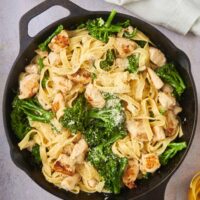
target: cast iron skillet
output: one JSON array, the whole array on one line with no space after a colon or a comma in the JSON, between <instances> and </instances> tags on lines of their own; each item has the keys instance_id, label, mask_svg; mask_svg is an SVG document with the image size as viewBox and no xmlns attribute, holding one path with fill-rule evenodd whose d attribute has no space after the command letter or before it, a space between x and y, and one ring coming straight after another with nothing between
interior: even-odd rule
<instances>
[{"instance_id":1,"label":"cast iron skillet","mask_svg":"<svg viewBox=\"0 0 200 200\"><path fill-rule=\"evenodd\" d=\"M180 117L183 123L183 128L184 136L180 139L187 142L188 148L180 153L174 158L170 162L167 166L163 167L150 178L150 179L139 182L137 188L133 190L123 189L119 195L108 195L96 193L92 194L82 193L76 195L57 188L45 180L40 170L31 163L30 154L26 151L20 151L17 145L17 140L11 128L10 121L11 105L14 95L12 91L18 89L18 75L23 71L25 66L30 62L34 55L34 51L37 47L39 43L46 39L59 24L62 24L68 28L92 18L101 17L107 18L108 12L103 11L93 12L84 9L67 0L47 0L32 9L23 16L20 21L20 49L19 54L14 63L8 77L5 89L3 103L3 115L5 131L10 148L10 152L13 162L29 176L33 180L39 185L46 190L60 198L68 200L90 200L115 199L124 200L128 199L147 200L151 199L160 200L164 199L164 193L167 183L170 178L180 165L187 153L191 144L194 134L196 126L198 108L197 107L197 99L196 90L191 72L190 62L185 53L180 50L167 38L160 32L152 26L134 17L119 13L117 15L115 19L117 21L122 21L126 19L130 19L133 25L150 37L154 44L160 48L164 53L169 61L174 61L186 84L187 88L180 101L183 111ZM28 24L31 19L54 5L59 5L65 7L70 11L70 15L48 26L33 38L28 35Z\"/></svg>"}]
</instances>

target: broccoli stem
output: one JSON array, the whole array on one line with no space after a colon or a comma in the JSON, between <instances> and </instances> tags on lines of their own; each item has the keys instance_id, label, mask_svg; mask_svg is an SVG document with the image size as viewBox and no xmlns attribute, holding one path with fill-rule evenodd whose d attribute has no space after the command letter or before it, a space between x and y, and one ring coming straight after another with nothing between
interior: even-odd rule
<instances>
[{"instance_id":1,"label":"broccoli stem","mask_svg":"<svg viewBox=\"0 0 200 200\"><path fill-rule=\"evenodd\" d=\"M37 143L32 149L32 151L31 152L34 158L36 163L39 164L41 163L40 151L40 147Z\"/></svg>"},{"instance_id":2,"label":"broccoli stem","mask_svg":"<svg viewBox=\"0 0 200 200\"><path fill-rule=\"evenodd\" d=\"M49 43L50 43L53 38L54 37L60 33L64 28L63 25L59 25L55 31L42 43L38 45L40 46L38 46L40 50L45 51L49 50L48 49L48 47L47 47Z\"/></svg>"},{"instance_id":3,"label":"broccoli stem","mask_svg":"<svg viewBox=\"0 0 200 200\"><path fill-rule=\"evenodd\" d=\"M44 59L43 58L39 58L37 61L37 63L39 66L39 70L41 71L44 67L43 61Z\"/></svg>"},{"instance_id":4,"label":"broccoli stem","mask_svg":"<svg viewBox=\"0 0 200 200\"><path fill-rule=\"evenodd\" d=\"M112 21L114 18L117 12L115 11L117 10L112 10L104 26L107 28L109 28L112 22Z\"/></svg>"}]
</instances>

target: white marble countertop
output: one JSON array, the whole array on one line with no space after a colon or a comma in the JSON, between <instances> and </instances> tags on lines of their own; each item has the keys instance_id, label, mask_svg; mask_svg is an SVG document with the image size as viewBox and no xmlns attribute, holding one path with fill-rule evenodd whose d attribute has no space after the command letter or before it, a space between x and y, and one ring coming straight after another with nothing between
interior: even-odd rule
<instances>
[{"instance_id":1,"label":"white marble countertop","mask_svg":"<svg viewBox=\"0 0 200 200\"><path fill-rule=\"evenodd\" d=\"M19 0L15 1L11 0L0 0L0 26L1 24L0 33L0 79L1 77L0 86L0 109L2 109L2 99L5 82L9 71L18 53L19 49L18 30L19 20L22 15L36 5L43 1L41 0ZM11 160L2 122L2 114L0 117L0 200L48 200L54 200L59 199L40 188L36 183L35 183L22 171L15 166ZM177 172L173 175L168 184L165 195L165 200L187 200L187 193L189 182L196 171L200 170L200 149L199 145L200 137L200 126L199 119L194 140L191 148L186 158ZM167 30L158 26L155 26L171 39L174 44L185 52L189 57L191 62L192 70L196 85L198 94L200 93L200 38L190 34L183 36ZM67 12L63 9L57 7L56 9L52 9L49 13L39 17L37 20L33 20L30 24L30 32L33 34L40 30L49 23L51 23L57 19L66 16ZM105 3L101 0L74 0L72 1L89 10L110 10L114 8L120 12L134 15L122 8Z\"/></svg>"}]
</instances>

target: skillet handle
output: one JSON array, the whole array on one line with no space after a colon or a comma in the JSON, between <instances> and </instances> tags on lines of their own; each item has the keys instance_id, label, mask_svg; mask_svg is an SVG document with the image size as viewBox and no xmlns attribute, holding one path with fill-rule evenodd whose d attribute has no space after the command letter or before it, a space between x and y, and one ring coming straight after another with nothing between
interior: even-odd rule
<instances>
[{"instance_id":1,"label":"skillet handle","mask_svg":"<svg viewBox=\"0 0 200 200\"><path fill-rule=\"evenodd\" d=\"M68 0L46 0L33 8L22 16L20 20L19 27L20 45L20 52L31 42L33 38L28 35L28 25L31 19L42 13L51 7L54 6L58 5L63 7L69 10L70 12L69 16L76 16L83 13L86 13L91 12L82 8L72 2Z\"/></svg>"},{"instance_id":2,"label":"skillet handle","mask_svg":"<svg viewBox=\"0 0 200 200\"><path fill-rule=\"evenodd\" d=\"M136 199L137 200L164 200L166 187L168 182L170 178L169 178L163 182L158 186L154 189L148 193L144 195L143 196Z\"/></svg>"}]
</instances>

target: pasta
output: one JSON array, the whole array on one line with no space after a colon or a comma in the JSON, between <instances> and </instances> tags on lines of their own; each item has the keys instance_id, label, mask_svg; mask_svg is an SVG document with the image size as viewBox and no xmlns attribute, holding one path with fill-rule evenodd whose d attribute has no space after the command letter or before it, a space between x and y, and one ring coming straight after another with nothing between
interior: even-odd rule
<instances>
[{"instance_id":1,"label":"pasta","mask_svg":"<svg viewBox=\"0 0 200 200\"><path fill-rule=\"evenodd\" d=\"M125 117L126 136L117 140L112 145L112 152L120 158L126 158L128 162L122 177L123 184L129 188L134 188L136 179L150 173L154 173L160 166L159 156L165 151L169 143L176 139L178 136L182 136L181 125L177 116L181 109L173 94L173 88L165 82L155 73L155 69L161 67L155 63L167 64L164 54L156 48L152 47L153 43L139 29L131 40L122 36L128 30L134 30L131 25L127 28L123 28L117 35L111 35L106 43L97 39L90 34L86 28L73 30L63 30L57 35L53 37L48 45L50 51L46 51L36 50L36 56L21 75L19 81L19 99L23 99L36 98L43 109L51 113L53 117L50 122L29 120L30 129L19 143L20 151L25 149L32 151L35 145L39 145L39 153L42 165L42 172L47 181L58 187L78 194L81 190L89 193L96 192L112 192L107 189L104 179L95 167L87 158L88 151L93 147L88 146L87 139L81 131L74 133L69 129L63 126L60 120L64 114L66 108L72 108L73 104L81 93L83 93L88 104L92 107L100 109L105 108L106 101L104 94L108 93L116 96L122 104ZM105 64L108 56L107 53L114 51L114 58L109 65ZM131 68L131 63L130 59L134 60L136 68ZM136 41L141 41L146 42L144 46L140 45ZM42 59L43 67L38 64L38 59ZM121 120L116 114L115 123ZM103 68L102 65L109 67L109 70ZM152 54L151 47L156 52ZM162 62L158 56L157 54L161 55ZM154 55L157 56L155 60Z\"/></svg>"}]
</instances>

